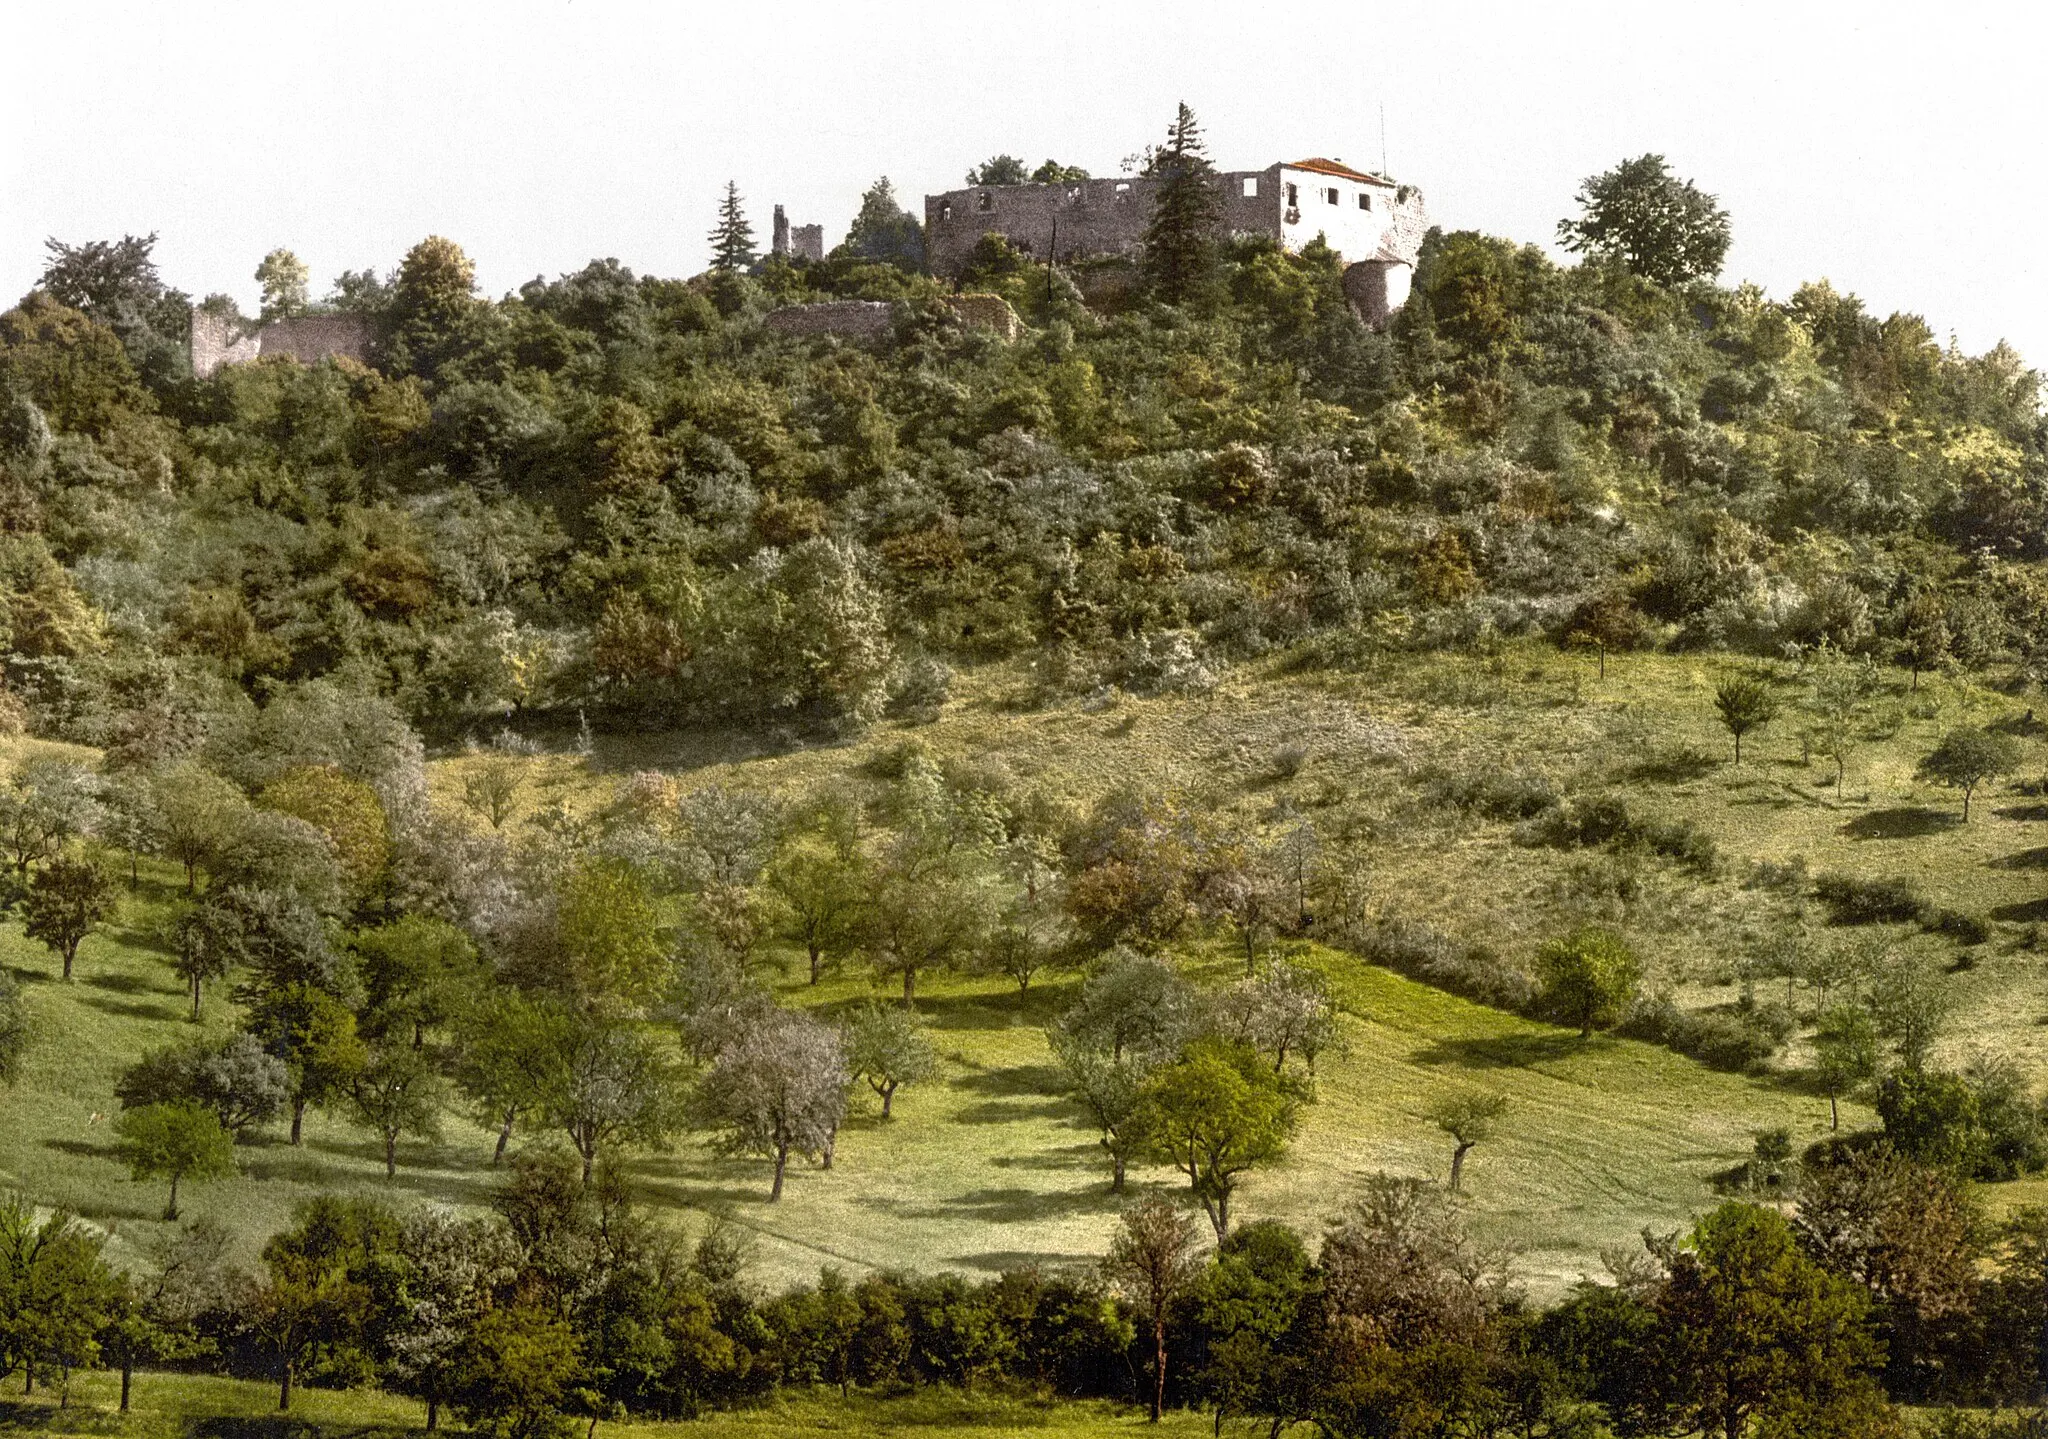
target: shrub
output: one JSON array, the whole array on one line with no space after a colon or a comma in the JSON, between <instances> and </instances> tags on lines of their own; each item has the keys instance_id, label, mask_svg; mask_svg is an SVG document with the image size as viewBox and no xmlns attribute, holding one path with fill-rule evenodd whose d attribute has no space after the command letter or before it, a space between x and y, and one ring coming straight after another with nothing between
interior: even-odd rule
<instances>
[{"instance_id":1,"label":"shrub","mask_svg":"<svg viewBox=\"0 0 2048 1439\"><path fill-rule=\"evenodd\" d=\"M1662 1045L1721 1070L1744 1073L1763 1065L1779 1052L1790 1032L1791 1018L1777 1009L1750 1011L1686 1011L1664 998L1638 1007L1616 1031L1624 1035Z\"/></svg>"},{"instance_id":2,"label":"shrub","mask_svg":"<svg viewBox=\"0 0 2048 1439\"><path fill-rule=\"evenodd\" d=\"M1831 922L1840 925L1911 922L1919 920L1928 908L1927 901L1910 881L1900 877L1865 879L1838 873L1820 875L1815 882L1815 894L1829 907Z\"/></svg>"},{"instance_id":3,"label":"shrub","mask_svg":"<svg viewBox=\"0 0 2048 1439\"><path fill-rule=\"evenodd\" d=\"M1464 772L1438 770L1427 773L1421 778L1424 795L1432 804L1467 809L1499 821L1526 821L1542 815L1558 806L1559 800L1551 781L1541 774L1488 768Z\"/></svg>"}]
</instances>

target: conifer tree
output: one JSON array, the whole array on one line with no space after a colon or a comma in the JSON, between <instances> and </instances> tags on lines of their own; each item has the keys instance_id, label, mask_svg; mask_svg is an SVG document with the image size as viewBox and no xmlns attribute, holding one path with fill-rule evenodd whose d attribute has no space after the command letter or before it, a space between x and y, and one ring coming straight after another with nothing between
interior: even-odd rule
<instances>
[{"instance_id":1,"label":"conifer tree","mask_svg":"<svg viewBox=\"0 0 2048 1439\"><path fill-rule=\"evenodd\" d=\"M1219 205L1213 185L1214 172L1193 110L1181 102L1164 147L1154 152L1147 171L1160 181L1144 242L1145 270L1156 296L1168 304L1182 305L1199 300L1210 287L1215 261L1215 228Z\"/></svg>"},{"instance_id":2,"label":"conifer tree","mask_svg":"<svg viewBox=\"0 0 2048 1439\"><path fill-rule=\"evenodd\" d=\"M747 270L754 262L753 233L745 214L735 182L729 181L725 195L720 204L718 222L708 237L713 249L712 270L722 273L737 273Z\"/></svg>"}]
</instances>

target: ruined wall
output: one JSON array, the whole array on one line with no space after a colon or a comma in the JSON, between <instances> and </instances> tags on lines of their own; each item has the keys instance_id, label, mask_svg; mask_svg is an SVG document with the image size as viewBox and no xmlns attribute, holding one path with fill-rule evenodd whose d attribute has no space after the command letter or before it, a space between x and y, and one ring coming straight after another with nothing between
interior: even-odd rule
<instances>
[{"instance_id":1,"label":"ruined wall","mask_svg":"<svg viewBox=\"0 0 2048 1439\"><path fill-rule=\"evenodd\" d=\"M862 339L884 338L892 331L896 309L890 302L845 300L782 307L768 314L763 321L764 328L777 333L811 336L829 334Z\"/></svg>"},{"instance_id":2,"label":"ruined wall","mask_svg":"<svg viewBox=\"0 0 2048 1439\"><path fill-rule=\"evenodd\" d=\"M793 227L790 234L790 252L794 257L820 263L825 258L824 232L822 224L807 224Z\"/></svg>"},{"instance_id":3,"label":"ruined wall","mask_svg":"<svg viewBox=\"0 0 2048 1439\"><path fill-rule=\"evenodd\" d=\"M1062 183L969 188L925 197L927 261L935 274L957 276L984 233L1000 233L1018 249L1039 259L1134 254L1149 223L1159 182L1142 176ZM1279 208L1265 172L1229 172L1211 180L1219 199L1219 229L1227 232L1278 234ZM1255 194L1244 195L1245 181L1254 181Z\"/></svg>"},{"instance_id":4,"label":"ruined wall","mask_svg":"<svg viewBox=\"0 0 2048 1439\"><path fill-rule=\"evenodd\" d=\"M1342 276L1343 289L1353 310L1364 324L1375 329L1383 328L1406 301L1410 291L1413 267L1403 261L1375 259L1349 265Z\"/></svg>"},{"instance_id":5,"label":"ruined wall","mask_svg":"<svg viewBox=\"0 0 2048 1439\"><path fill-rule=\"evenodd\" d=\"M328 357L344 357L367 363L373 342L370 326L364 318L354 314L310 315L274 321L246 334L240 325L207 312L194 310L188 350L194 376L208 378L224 365L244 363L271 356L288 357L308 366Z\"/></svg>"},{"instance_id":6,"label":"ruined wall","mask_svg":"<svg viewBox=\"0 0 2048 1439\"><path fill-rule=\"evenodd\" d=\"M1006 341L1014 341L1022 332L1022 322L1007 300L1000 295L970 292L945 298L945 303L963 325L990 330Z\"/></svg>"},{"instance_id":7,"label":"ruined wall","mask_svg":"<svg viewBox=\"0 0 2048 1439\"><path fill-rule=\"evenodd\" d=\"M252 361L260 355L258 335L245 332L239 323L207 311L193 309L189 342L189 358L193 374L200 378L209 377L224 365Z\"/></svg>"}]
</instances>

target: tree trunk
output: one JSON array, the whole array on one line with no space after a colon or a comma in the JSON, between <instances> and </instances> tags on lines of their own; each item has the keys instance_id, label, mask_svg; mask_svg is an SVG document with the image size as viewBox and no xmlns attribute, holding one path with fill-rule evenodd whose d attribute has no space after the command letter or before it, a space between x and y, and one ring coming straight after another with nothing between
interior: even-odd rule
<instances>
[{"instance_id":1,"label":"tree trunk","mask_svg":"<svg viewBox=\"0 0 2048 1439\"><path fill-rule=\"evenodd\" d=\"M809 967L809 984L816 985L820 982L822 961L822 953L819 947L814 944L808 947Z\"/></svg>"},{"instance_id":2,"label":"tree trunk","mask_svg":"<svg viewBox=\"0 0 2048 1439\"><path fill-rule=\"evenodd\" d=\"M498 1167L501 1163L509 1143L517 1113L517 1106L508 1105L497 1141L492 1161L492 1167Z\"/></svg>"},{"instance_id":3,"label":"tree trunk","mask_svg":"<svg viewBox=\"0 0 2048 1439\"><path fill-rule=\"evenodd\" d=\"M133 1372L133 1361L124 1359L120 1369L121 1380L120 1385L119 1412L123 1414L130 1413Z\"/></svg>"},{"instance_id":4,"label":"tree trunk","mask_svg":"<svg viewBox=\"0 0 2048 1439\"><path fill-rule=\"evenodd\" d=\"M1467 1154L1472 1145L1468 1143L1460 1143L1454 1148L1449 1177L1449 1190L1454 1194L1461 1192L1462 1168Z\"/></svg>"},{"instance_id":5,"label":"tree trunk","mask_svg":"<svg viewBox=\"0 0 2048 1439\"><path fill-rule=\"evenodd\" d=\"M387 1181L394 1179L396 1169L395 1154L396 1132L387 1131L385 1135L385 1153L387 1177Z\"/></svg>"},{"instance_id":6,"label":"tree trunk","mask_svg":"<svg viewBox=\"0 0 2048 1439\"><path fill-rule=\"evenodd\" d=\"M62 977L63 981L70 982L73 977L73 971L76 949L75 945L66 949L63 954ZM1966 792L1966 805L1965 818L1967 821L1967 810L1968 800Z\"/></svg>"},{"instance_id":7,"label":"tree trunk","mask_svg":"<svg viewBox=\"0 0 2048 1439\"><path fill-rule=\"evenodd\" d=\"M1166 1328L1163 1311L1154 1319L1155 1357L1155 1383L1150 1412L1150 1422L1159 1423L1162 1416L1167 1364Z\"/></svg>"},{"instance_id":8,"label":"tree trunk","mask_svg":"<svg viewBox=\"0 0 2048 1439\"><path fill-rule=\"evenodd\" d=\"M1256 948L1255 935L1251 926L1247 925L1243 932L1246 963L1246 978L1252 977L1255 970Z\"/></svg>"},{"instance_id":9,"label":"tree trunk","mask_svg":"<svg viewBox=\"0 0 2048 1439\"><path fill-rule=\"evenodd\" d=\"M777 1148L772 1186L769 1198L770 1202L779 1201L782 1191L788 1153L788 1143L783 1143Z\"/></svg>"},{"instance_id":10,"label":"tree trunk","mask_svg":"<svg viewBox=\"0 0 2048 1439\"><path fill-rule=\"evenodd\" d=\"M906 1008L912 1007L914 1003L915 991L916 967L912 966L907 966L904 971L903 1003Z\"/></svg>"},{"instance_id":11,"label":"tree trunk","mask_svg":"<svg viewBox=\"0 0 2048 1439\"><path fill-rule=\"evenodd\" d=\"M293 1100L290 1134L290 1144L296 1148L302 1144L302 1130L303 1116L306 1105L303 1097L295 1096Z\"/></svg>"},{"instance_id":12,"label":"tree trunk","mask_svg":"<svg viewBox=\"0 0 2048 1439\"><path fill-rule=\"evenodd\" d=\"M1111 1193L1121 1194L1125 1191L1126 1164L1122 1155L1112 1154L1113 1168L1113 1177Z\"/></svg>"},{"instance_id":13,"label":"tree trunk","mask_svg":"<svg viewBox=\"0 0 2048 1439\"><path fill-rule=\"evenodd\" d=\"M194 1023L200 1022L201 1016L202 994L202 982L200 976L195 973L191 978L192 1013L191 1018Z\"/></svg>"},{"instance_id":14,"label":"tree trunk","mask_svg":"<svg viewBox=\"0 0 2048 1439\"><path fill-rule=\"evenodd\" d=\"M178 1206L177 1199L179 1176L173 1172L171 1178L168 1202L163 1216L165 1220L176 1220L178 1216Z\"/></svg>"},{"instance_id":15,"label":"tree trunk","mask_svg":"<svg viewBox=\"0 0 2048 1439\"><path fill-rule=\"evenodd\" d=\"M595 1146L594 1142L587 1147L580 1147L582 1162L581 1181L586 1187L590 1181L594 1164Z\"/></svg>"},{"instance_id":16,"label":"tree trunk","mask_svg":"<svg viewBox=\"0 0 2048 1439\"><path fill-rule=\"evenodd\" d=\"M827 1171L832 1170L836 1148L836 1124L827 1132L821 1155L821 1167Z\"/></svg>"},{"instance_id":17,"label":"tree trunk","mask_svg":"<svg viewBox=\"0 0 2048 1439\"><path fill-rule=\"evenodd\" d=\"M1605 680L1605 666L1607 653L1603 644L1597 648L1598 670L1598 678Z\"/></svg>"},{"instance_id":18,"label":"tree trunk","mask_svg":"<svg viewBox=\"0 0 2048 1439\"><path fill-rule=\"evenodd\" d=\"M896 1082L890 1082L881 1091L883 1106L882 1114L885 1120L892 1117L892 1111L893 1095L897 1086Z\"/></svg>"},{"instance_id":19,"label":"tree trunk","mask_svg":"<svg viewBox=\"0 0 2048 1439\"><path fill-rule=\"evenodd\" d=\"M1962 817L1964 824L1969 823L1972 794L1972 789L1967 786L1964 790L1964 807ZM70 979L70 967L67 959L65 974L66 979Z\"/></svg>"},{"instance_id":20,"label":"tree trunk","mask_svg":"<svg viewBox=\"0 0 2048 1439\"><path fill-rule=\"evenodd\" d=\"M1838 1131L1839 1125L1838 1101L1835 1093L1831 1091L1829 1095L1831 1116L1831 1131Z\"/></svg>"},{"instance_id":21,"label":"tree trunk","mask_svg":"<svg viewBox=\"0 0 2048 1439\"><path fill-rule=\"evenodd\" d=\"M1741 749L1742 735L1740 731L1734 731L1733 735L1734 743L1734 763L1739 766L1741 762Z\"/></svg>"},{"instance_id":22,"label":"tree trunk","mask_svg":"<svg viewBox=\"0 0 2048 1439\"><path fill-rule=\"evenodd\" d=\"M439 1402L438 1381L436 1379L427 1397L427 1408L425 1430L430 1433L438 1431L439 1423Z\"/></svg>"},{"instance_id":23,"label":"tree trunk","mask_svg":"<svg viewBox=\"0 0 2048 1439\"><path fill-rule=\"evenodd\" d=\"M290 1407L294 1380L293 1363L287 1359L283 1365L278 1410L286 1413Z\"/></svg>"}]
</instances>

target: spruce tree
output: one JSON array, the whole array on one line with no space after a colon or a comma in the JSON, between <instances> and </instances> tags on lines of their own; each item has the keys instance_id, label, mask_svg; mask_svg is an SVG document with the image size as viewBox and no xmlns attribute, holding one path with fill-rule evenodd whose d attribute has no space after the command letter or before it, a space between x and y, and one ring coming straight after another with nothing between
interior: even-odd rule
<instances>
[{"instance_id":1,"label":"spruce tree","mask_svg":"<svg viewBox=\"0 0 2048 1439\"><path fill-rule=\"evenodd\" d=\"M729 181L725 195L720 204L718 222L708 237L713 248L712 270L722 273L737 273L746 271L755 261L752 229L746 218L735 182Z\"/></svg>"},{"instance_id":2,"label":"spruce tree","mask_svg":"<svg viewBox=\"0 0 2048 1439\"><path fill-rule=\"evenodd\" d=\"M1213 185L1214 169L1209 160L1196 117L1190 107L1181 102L1164 147L1154 152L1148 170L1159 181L1154 206L1143 244L1146 275L1157 298L1169 304L1182 305L1202 299L1213 278L1218 201Z\"/></svg>"}]
</instances>

